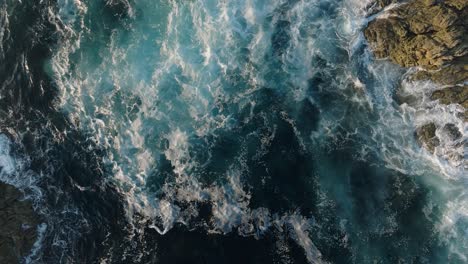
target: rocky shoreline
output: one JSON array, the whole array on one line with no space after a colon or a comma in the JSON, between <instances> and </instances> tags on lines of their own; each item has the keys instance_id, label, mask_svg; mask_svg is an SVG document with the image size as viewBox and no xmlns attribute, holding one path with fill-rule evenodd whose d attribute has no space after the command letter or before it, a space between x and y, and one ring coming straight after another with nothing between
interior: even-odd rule
<instances>
[{"instance_id":1,"label":"rocky shoreline","mask_svg":"<svg viewBox=\"0 0 468 264\"><path fill-rule=\"evenodd\" d=\"M468 119L468 68L468 1L464 0L412 0L408 1L386 0L377 0L371 8L374 17L364 30L364 34L374 55L378 59L388 59L403 67L417 69L406 78L410 81L431 81L438 88L433 91L428 91L430 99L444 105L457 105L465 108L464 113L458 113L458 117L466 123ZM434 153L436 147L440 144L441 140L436 132L448 134L454 140L459 140L462 136L463 131L454 124L437 125L433 122L429 122L418 127L415 133L418 140L429 152ZM458 156L459 160L464 158Z\"/></svg>"},{"instance_id":2,"label":"rocky shoreline","mask_svg":"<svg viewBox=\"0 0 468 264\"><path fill-rule=\"evenodd\" d=\"M23 200L23 194L13 186L0 182L0 263L21 263L24 257L29 254L37 238L37 227L39 223L39 218L34 211L30 202L26 200Z\"/></svg>"}]
</instances>

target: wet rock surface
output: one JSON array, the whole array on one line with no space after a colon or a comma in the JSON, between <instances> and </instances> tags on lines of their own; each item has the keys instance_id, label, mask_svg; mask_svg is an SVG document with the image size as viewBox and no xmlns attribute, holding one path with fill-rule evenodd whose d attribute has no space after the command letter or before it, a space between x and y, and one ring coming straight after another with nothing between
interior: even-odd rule
<instances>
[{"instance_id":1,"label":"wet rock surface","mask_svg":"<svg viewBox=\"0 0 468 264\"><path fill-rule=\"evenodd\" d=\"M440 103L445 104L459 104L463 106L464 108L468 108L468 85L463 85L465 86L456 86L450 87L435 91L432 93L431 98L433 100L439 100Z\"/></svg>"},{"instance_id":2,"label":"wet rock surface","mask_svg":"<svg viewBox=\"0 0 468 264\"><path fill-rule=\"evenodd\" d=\"M14 187L0 182L0 263L21 263L23 258L28 255L33 245L36 240L37 232L36 230L39 223L39 219L35 213L30 202L22 200L23 196L21 192Z\"/></svg>"},{"instance_id":3,"label":"wet rock surface","mask_svg":"<svg viewBox=\"0 0 468 264\"><path fill-rule=\"evenodd\" d=\"M443 85L448 85L461 84L468 80L468 58L467 56L460 58L453 61L448 65L445 65L440 68L436 70L422 70L418 71L411 76L411 80L430 80L438 84Z\"/></svg>"},{"instance_id":4,"label":"wet rock surface","mask_svg":"<svg viewBox=\"0 0 468 264\"><path fill-rule=\"evenodd\" d=\"M435 3L434 1L422 0L417 0L404 3L386 12L385 16L381 16L370 22L364 33L377 58L389 58L394 62L404 67L419 66L427 70L436 70L448 63L457 59L466 58L468 51L467 43L468 37L468 32L467 28L468 24L468 1L464 1L460 3L456 1L446 1ZM466 69L461 74L466 74Z\"/></svg>"},{"instance_id":5,"label":"wet rock surface","mask_svg":"<svg viewBox=\"0 0 468 264\"><path fill-rule=\"evenodd\" d=\"M427 148L430 152L434 152L435 147L437 147L440 143L440 141L436 135L436 131L437 127L434 123L430 123L425 125L424 125L418 129L416 133L417 137L421 144Z\"/></svg>"},{"instance_id":6,"label":"wet rock surface","mask_svg":"<svg viewBox=\"0 0 468 264\"><path fill-rule=\"evenodd\" d=\"M468 109L468 85L466 85L468 78L468 0L447 0L443 1L427 0L400 1L394 0L378 0L374 2L373 11L377 15L363 32L376 58L381 59L387 58L403 67L418 67L418 71L409 76L409 80L429 80L439 85L440 89L430 93L430 99L445 105L456 104ZM437 126L433 123L429 123L418 128L416 132L418 141L431 153L440 142L436 135ZM461 118L468 120L467 110ZM454 132L457 138L461 135Z\"/></svg>"}]
</instances>

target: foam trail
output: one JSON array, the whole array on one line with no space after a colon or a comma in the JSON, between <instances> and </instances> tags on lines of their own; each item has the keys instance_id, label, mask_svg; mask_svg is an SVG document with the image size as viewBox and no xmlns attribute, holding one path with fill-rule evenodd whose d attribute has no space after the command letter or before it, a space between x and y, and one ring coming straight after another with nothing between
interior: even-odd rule
<instances>
[{"instance_id":1,"label":"foam trail","mask_svg":"<svg viewBox=\"0 0 468 264\"><path fill-rule=\"evenodd\" d=\"M42 192L38 185L39 177L33 172L28 169L28 159L24 158L18 157L13 153L11 140L4 134L0 134L0 180L19 189L25 193L25 199L31 199L36 210L42 200Z\"/></svg>"}]
</instances>

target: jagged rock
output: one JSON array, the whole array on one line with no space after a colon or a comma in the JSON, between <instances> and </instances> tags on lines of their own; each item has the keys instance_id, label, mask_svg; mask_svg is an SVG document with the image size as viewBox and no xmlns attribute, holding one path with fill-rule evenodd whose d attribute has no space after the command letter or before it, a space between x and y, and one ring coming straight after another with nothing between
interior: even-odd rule
<instances>
[{"instance_id":1,"label":"jagged rock","mask_svg":"<svg viewBox=\"0 0 468 264\"><path fill-rule=\"evenodd\" d=\"M394 9L389 11L387 18L382 19L378 18L370 22L364 33L377 58L389 58L396 63L405 67L420 66L426 69L432 70L437 69L457 58L463 57L468 54L467 39L468 41L468 19L468 1L461 1L437 2L425 0L415 0L401 5Z\"/></svg>"},{"instance_id":2,"label":"jagged rock","mask_svg":"<svg viewBox=\"0 0 468 264\"><path fill-rule=\"evenodd\" d=\"M448 6L454 7L459 10L461 10L467 6L467 1L465 0L445 0L445 4L450 5Z\"/></svg>"},{"instance_id":3,"label":"jagged rock","mask_svg":"<svg viewBox=\"0 0 468 264\"><path fill-rule=\"evenodd\" d=\"M439 146L440 142L439 138L436 135L436 125L433 123L429 123L417 129L416 133L418 141L424 146L431 152L434 152L435 148L435 147Z\"/></svg>"},{"instance_id":4,"label":"jagged rock","mask_svg":"<svg viewBox=\"0 0 468 264\"><path fill-rule=\"evenodd\" d=\"M36 239L36 228L39 223L38 218L34 211L30 202L21 200L22 197L22 193L14 187L0 182L0 263L20 263L23 257L28 255Z\"/></svg>"},{"instance_id":5,"label":"jagged rock","mask_svg":"<svg viewBox=\"0 0 468 264\"><path fill-rule=\"evenodd\" d=\"M455 124L449 124L451 123L447 124L443 127L443 132L453 141L460 139L462 136L461 132L459 130Z\"/></svg>"}]
</instances>

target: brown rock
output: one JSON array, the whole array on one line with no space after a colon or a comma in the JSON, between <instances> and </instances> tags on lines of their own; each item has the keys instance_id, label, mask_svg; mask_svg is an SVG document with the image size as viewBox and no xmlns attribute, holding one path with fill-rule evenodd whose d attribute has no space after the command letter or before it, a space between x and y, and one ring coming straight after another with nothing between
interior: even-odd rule
<instances>
[{"instance_id":1,"label":"brown rock","mask_svg":"<svg viewBox=\"0 0 468 264\"><path fill-rule=\"evenodd\" d=\"M446 7L443 5L437 5L432 2L428 4L426 1L416 0L417 1L412 1L405 5L400 8L395 9L393 13L399 17L404 18L404 22L408 25L410 31L416 34L420 34L425 33L432 31L439 31L449 27L454 24L457 20L457 13L451 9Z\"/></svg>"},{"instance_id":2,"label":"brown rock","mask_svg":"<svg viewBox=\"0 0 468 264\"><path fill-rule=\"evenodd\" d=\"M390 11L390 17L383 19L377 19L370 22L364 33L377 58L384 58L388 57L396 63L404 67L420 66L429 70L436 70L458 58L465 56L468 52L468 29L467 25L468 21L468 8L466 8L466 1L448 1L445 5L445 2L426 0L413 0Z\"/></svg>"},{"instance_id":3,"label":"brown rock","mask_svg":"<svg viewBox=\"0 0 468 264\"><path fill-rule=\"evenodd\" d=\"M466 57L461 58L450 63L450 65L446 65L436 70L422 70L417 72L410 77L414 80L426 80L428 79L436 83L444 85L451 85L463 83L468 79L468 56L464 56Z\"/></svg>"},{"instance_id":4,"label":"brown rock","mask_svg":"<svg viewBox=\"0 0 468 264\"><path fill-rule=\"evenodd\" d=\"M378 18L370 22L363 32L376 58L388 58L392 61L404 67L418 66L423 69L409 77L413 80L428 80L450 87L437 90L431 94L431 100L437 100L442 104L458 104L468 109L468 85L466 85L468 78L468 0L447 0L443 1L429 0L410 0L391 10L385 18ZM416 137L420 143L432 153L440 143L440 139L436 136L436 126L433 122L416 129ZM452 140L457 140L462 136L456 125L448 124L440 130ZM412 95L398 98L403 102L410 102L418 99ZM394 2L390 0L386 1L377 0L375 5L380 6ZM468 110L461 114L461 118L468 122Z\"/></svg>"},{"instance_id":5,"label":"brown rock","mask_svg":"<svg viewBox=\"0 0 468 264\"><path fill-rule=\"evenodd\" d=\"M397 49L398 45L397 41L392 40L404 39L408 34L408 32L400 21L394 18L390 18L388 19L378 19L371 22L364 32L366 38L369 42L374 54L377 58L384 58L390 56L393 50ZM383 31L382 28L388 29Z\"/></svg>"},{"instance_id":6,"label":"brown rock","mask_svg":"<svg viewBox=\"0 0 468 264\"><path fill-rule=\"evenodd\" d=\"M466 85L461 88L457 85L465 83L468 79L468 0L449 0L443 1L421 0L413 0L390 11L390 17L383 19L376 19L369 24L364 33L377 58L387 58L404 67L420 66L424 69L415 73L411 78L415 80L423 80L428 79L440 84L453 86L453 87L437 91L431 97L445 104L457 103L467 108L466 95L467 90ZM390 1L376 1L379 5Z\"/></svg>"}]
</instances>

